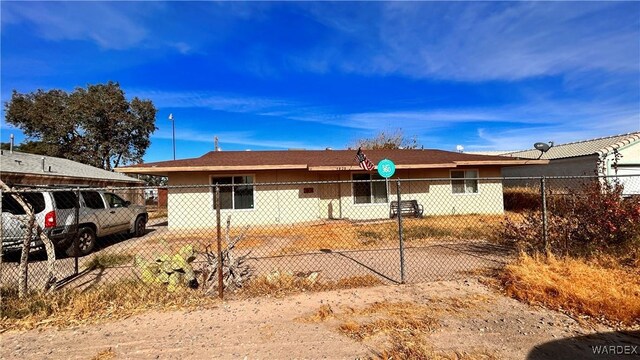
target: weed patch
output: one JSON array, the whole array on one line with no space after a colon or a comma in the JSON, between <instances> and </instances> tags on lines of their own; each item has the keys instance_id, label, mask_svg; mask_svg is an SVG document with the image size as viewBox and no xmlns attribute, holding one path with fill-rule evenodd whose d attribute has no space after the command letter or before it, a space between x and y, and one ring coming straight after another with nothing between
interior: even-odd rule
<instances>
[{"instance_id":1,"label":"weed patch","mask_svg":"<svg viewBox=\"0 0 640 360\"><path fill-rule=\"evenodd\" d=\"M240 298L245 298L265 296L283 297L287 295L303 292L322 291L338 290L362 287L368 287L382 285L383 283L379 278L369 275L346 278L335 281L323 281L317 278L311 279L307 276L302 276L286 272L274 272L274 273L262 276L256 277L249 281L247 285L238 290L234 295Z\"/></svg>"},{"instance_id":2,"label":"weed patch","mask_svg":"<svg viewBox=\"0 0 640 360\"><path fill-rule=\"evenodd\" d=\"M49 294L44 294L35 292L29 295L26 301L18 298L16 289L2 289L2 301L0 307L0 327L9 330L27 330L40 327L55 326L62 328L82 324L96 323L120 319L149 310L167 310L205 308L215 306L218 300L203 294L199 291L181 287L174 292L167 292L166 287L159 284L152 284L148 285L137 282L130 281L101 285L95 288L83 291L73 290L62 290Z\"/></svg>"},{"instance_id":3,"label":"weed patch","mask_svg":"<svg viewBox=\"0 0 640 360\"><path fill-rule=\"evenodd\" d=\"M91 269L115 267L122 265L128 264L132 264L134 257L133 255L124 253L120 254L106 254L96 253L85 265L85 269Z\"/></svg>"},{"instance_id":4,"label":"weed patch","mask_svg":"<svg viewBox=\"0 0 640 360\"><path fill-rule=\"evenodd\" d=\"M544 305L548 308L565 311L577 316L585 315L600 321L632 327L640 325L640 273L637 269L621 268L606 268L593 261L582 259L549 257L545 259L535 256L522 255L516 262L507 265L500 279L508 295L522 301L532 304Z\"/></svg>"}]
</instances>

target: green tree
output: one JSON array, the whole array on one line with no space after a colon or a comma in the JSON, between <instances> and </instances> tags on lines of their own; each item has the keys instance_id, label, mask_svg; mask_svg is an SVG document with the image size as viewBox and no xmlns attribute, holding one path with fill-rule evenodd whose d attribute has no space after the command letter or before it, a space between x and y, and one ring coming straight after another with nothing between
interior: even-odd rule
<instances>
[{"instance_id":1,"label":"green tree","mask_svg":"<svg viewBox=\"0 0 640 360\"><path fill-rule=\"evenodd\" d=\"M47 147L42 142L38 141L25 141L21 143L14 146L13 150L15 151L28 153L42 155L48 155ZM10 150L10 142L2 142L0 145L0 149L5 150Z\"/></svg>"},{"instance_id":2,"label":"green tree","mask_svg":"<svg viewBox=\"0 0 640 360\"><path fill-rule=\"evenodd\" d=\"M31 93L23 94L13 91L11 100L5 103L6 121L22 130L29 140L24 144L31 144L24 149L20 146L21 151L28 149L34 149L47 155L62 157L109 170L120 165L140 162L150 144L150 135L156 130L155 123L156 108L150 100L142 100L136 97L129 101L125 98L125 94L118 83L110 82L105 84L89 85L85 88L77 88L71 93L56 89L47 91L39 90Z\"/></svg>"},{"instance_id":3,"label":"green tree","mask_svg":"<svg viewBox=\"0 0 640 360\"><path fill-rule=\"evenodd\" d=\"M364 138L356 140L354 144L354 148L371 149L415 149L419 147L416 137L406 137L402 129L398 129L394 132L384 131L379 132L376 136L369 138Z\"/></svg>"}]
</instances>

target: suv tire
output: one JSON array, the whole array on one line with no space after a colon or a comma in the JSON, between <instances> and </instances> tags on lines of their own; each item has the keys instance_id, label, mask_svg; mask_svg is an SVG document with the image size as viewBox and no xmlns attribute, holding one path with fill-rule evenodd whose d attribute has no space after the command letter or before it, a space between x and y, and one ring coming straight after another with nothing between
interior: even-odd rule
<instances>
[{"instance_id":1,"label":"suv tire","mask_svg":"<svg viewBox=\"0 0 640 360\"><path fill-rule=\"evenodd\" d=\"M78 246L78 256L84 256L90 254L94 248L96 244L96 236L95 232L92 228L88 227L82 227L79 231L77 236ZM73 244L66 250L67 255L71 256L75 256L75 244L71 243Z\"/></svg>"},{"instance_id":2,"label":"suv tire","mask_svg":"<svg viewBox=\"0 0 640 360\"><path fill-rule=\"evenodd\" d=\"M145 216L138 216L135 222L134 227L134 236L136 237L140 237L144 235L146 231L146 221L144 217Z\"/></svg>"}]
</instances>

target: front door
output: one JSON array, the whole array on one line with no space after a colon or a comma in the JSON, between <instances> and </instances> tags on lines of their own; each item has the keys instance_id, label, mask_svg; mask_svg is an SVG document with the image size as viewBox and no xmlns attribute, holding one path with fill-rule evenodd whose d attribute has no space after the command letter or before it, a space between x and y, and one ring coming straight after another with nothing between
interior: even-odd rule
<instances>
[{"instance_id":1,"label":"front door","mask_svg":"<svg viewBox=\"0 0 640 360\"><path fill-rule=\"evenodd\" d=\"M324 174L320 176L321 181L328 183L320 183L318 187L319 205L319 219L339 219L342 217L340 193L340 183L331 183L331 181L339 181L339 175Z\"/></svg>"}]
</instances>

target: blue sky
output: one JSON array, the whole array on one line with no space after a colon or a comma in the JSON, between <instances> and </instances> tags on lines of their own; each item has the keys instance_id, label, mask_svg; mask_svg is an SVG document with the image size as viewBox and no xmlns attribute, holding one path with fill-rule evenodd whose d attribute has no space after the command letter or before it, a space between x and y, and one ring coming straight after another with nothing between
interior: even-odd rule
<instances>
[{"instance_id":1,"label":"blue sky","mask_svg":"<svg viewBox=\"0 0 640 360\"><path fill-rule=\"evenodd\" d=\"M111 80L119 82L128 95L151 99L158 109L155 133L145 162L172 158L170 112L176 118L177 158L197 157L213 149L213 136L218 135L223 150L306 148L311 149L344 148L359 138L401 128L426 148L453 150L460 143L467 151L528 149L535 141L567 142L640 130L640 2L481 2L366 2L346 3L306 2L19 2L1 1L1 97L4 104L14 88L20 92L57 88L68 89ZM2 115L2 142L13 132L20 142L23 134L5 123Z\"/></svg>"}]
</instances>

